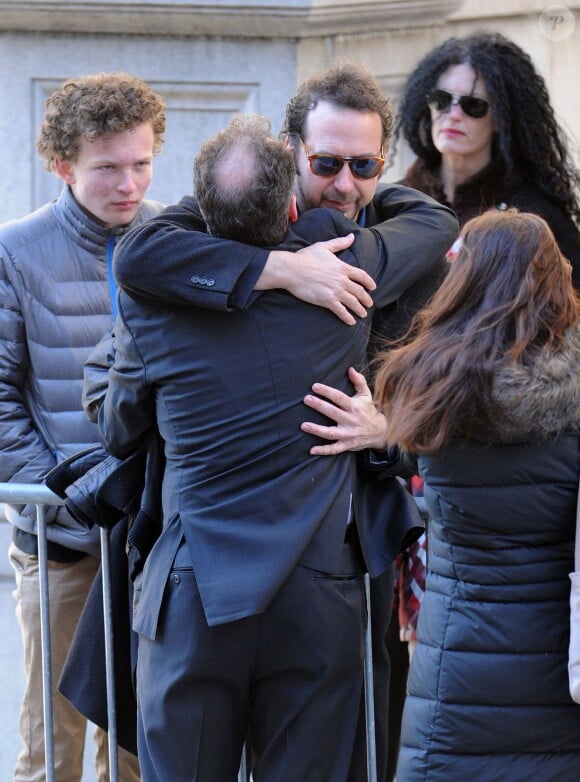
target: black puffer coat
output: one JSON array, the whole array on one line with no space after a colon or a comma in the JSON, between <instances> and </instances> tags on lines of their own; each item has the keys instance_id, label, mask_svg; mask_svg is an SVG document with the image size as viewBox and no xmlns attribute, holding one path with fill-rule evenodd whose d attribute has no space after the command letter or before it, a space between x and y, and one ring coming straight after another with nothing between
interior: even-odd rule
<instances>
[{"instance_id":1,"label":"black puffer coat","mask_svg":"<svg viewBox=\"0 0 580 782\"><path fill-rule=\"evenodd\" d=\"M569 634L569 573L573 568L576 501L580 468L580 333L576 328L561 354L542 357L532 368L510 367L496 378L494 395L512 415L513 425L505 428L502 442L451 447L435 455L419 457L419 470L425 481L425 495L431 517L428 527L428 575L418 628L419 642L412 660L404 716L397 782L567 782L580 779L580 706L573 704L568 692L567 653Z\"/></svg>"}]
</instances>

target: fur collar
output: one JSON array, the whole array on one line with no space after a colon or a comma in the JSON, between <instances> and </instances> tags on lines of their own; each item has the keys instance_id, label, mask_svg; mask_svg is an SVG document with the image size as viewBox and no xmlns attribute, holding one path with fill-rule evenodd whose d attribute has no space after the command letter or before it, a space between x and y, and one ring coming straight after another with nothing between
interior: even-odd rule
<instances>
[{"instance_id":1,"label":"fur collar","mask_svg":"<svg viewBox=\"0 0 580 782\"><path fill-rule=\"evenodd\" d=\"M448 203L438 172L427 167L423 161L417 159L408 169L402 182L406 186L414 188L432 197L439 202L452 208L456 213L461 226L470 219L493 207L500 208L505 208L505 204L510 204L521 183L521 179L515 178L511 183L507 181L501 162L497 159L492 160L485 168L456 188L453 205Z\"/></svg>"},{"instance_id":2,"label":"fur collar","mask_svg":"<svg viewBox=\"0 0 580 782\"><path fill-rule=\"evenodd\" d=\"M513 441L529 435L542 440L551 439L565 430L580 432L580 325L569 330L564 346L557 353L545 351L540 354L534 364L529 366L513 363L507 364L495 374L492 394L507 416L507 421L501 425L501 440Z\"/></svg>"}]
</instances>

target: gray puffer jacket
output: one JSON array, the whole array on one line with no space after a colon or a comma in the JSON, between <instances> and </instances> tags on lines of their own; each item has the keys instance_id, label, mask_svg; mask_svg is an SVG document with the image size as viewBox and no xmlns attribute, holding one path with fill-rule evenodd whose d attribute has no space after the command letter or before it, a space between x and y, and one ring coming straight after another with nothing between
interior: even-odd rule
<instances>
[{"instance_id":1,"label":"gray puffer jacket","mask_svg":"<svg viewBox=\"0 0 580 782\"><path fill-rule=\"evenodd\" d=\"M112 325L112 299L115 295L111 267L115 241L132 227L157 214L163 207L158 202L146 201L130 226L107 229L92 219L79 207L69 188L65 186L59 198L21 219L0 226L0 482L40 483L51 468L74 453L99 441L97 427L86 418L81 402L84 363L92 349ZM94 554L98 553L98 529L88 531L71 518L64 508L47 508L48 540L76 550ZM6 506L6 515L14 525L28 532L35 532L35 511L33 507Z\"/></svg>"}]
</instances>

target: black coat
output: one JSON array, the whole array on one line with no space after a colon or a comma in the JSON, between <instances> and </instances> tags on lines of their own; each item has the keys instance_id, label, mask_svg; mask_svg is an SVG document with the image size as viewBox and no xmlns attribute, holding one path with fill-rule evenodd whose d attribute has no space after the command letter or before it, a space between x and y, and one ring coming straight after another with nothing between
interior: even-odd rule
<instances>
[{"instance_id":1,"label":"black coat","mask_svg":"<svg viewBox=\"0 0 580 782\"><path fill-rule=\"evenodd\" d=\"M198 587L209 626L245 617L263 611L297 563L332 573L340 559L352 489L354 514L367 567L373 577L387 570L409 529L417 533L422 523L411 500L403 514L392 514L392 497L401 495L396 481L390 490L357 480L353 456L346 453L332 459L312 458L308 452L314 440L299 429L304 416L303 396L316 380L348 391L347 367L364 367L369 328L363 320L349 328L327 311L299 301L282 291L263 294L248 311L222 314L200 309L170 307L120 296L115 362L109 376L109 387L100 415L101 436L109 451L122 458L140 444L156 421L163 439L167 463L164 479L164 532L146 563L142 592L133 627L146 637L154 637L163 589L179 537L165 532L175 518L179 518L192 558ZM391 264L377 238L379 229L361 230L332 210L309 210L293 227L284 246L295 248L353 230L357 236L345 259L368 270L377 281L375 300L379 306L392 298Z\"/></svg>"},{"instance_id":2,"label":"black coat","mask_svg":"<svg viewBox=\"0 0 580 782\"><path fill-rule=\"evenodd\" d=\"M515 207L521 211L534 213L542 217L549 225L562 252L572 264L574 286L580 290L580 232L571 218L535 184L526 180L524 174L509 183L505 180L504 171L499 161L493 161L484 169L456 188L453 204L448 204L441 181L435 172L429 169L420 161L415 161L406 173L402 183L425 193L454 209L461 227L470 219L489 209Z\"/></svg>"},{"instance_id":3,"label":"black coat","mask_svg":"<svg viewBox=\"0 0 580 782\"><path fill-rule=\"evenodd\" d=\"M133 584L161 530L161 483L163 471L163 456L158 437L154 436L126 460L115 459L98 446L78 454L61 463L46 476L45 482L51 490L64 499L68 512L88 528L98 525L109 529L111 620L113 631L113 661L115 692L115 710L118 745L137 755L136 722L137 708L134 681L136 667L138 637L131 629ZM80 616L66 661L57 684L59 692L71 702L76 709L92 722L107 731L109 727L105 654L102 569L98 569Z\"/></svg>"},{"instance_id":4,"label":"black coat","mask_svg":"<svg viewBox=\"0 0 580 782\"><path fill-rule=\"evenodd\" d=\"M395 480L380 485L361 477L355 497L355 511L359 517L373 518L373 528L362 535L370 568L373 573L379 573L388 567L396 553L421 531L422 524L412 502ZM97 580L85 610L59 688L80 710L98 724L106 727L103 649L99 634L102 623L100 618L100 584ZM92 519L99 524L103 518L114 518L126 511L134 492L134 476L117 481L99 465L82 481L74 486L69 485L75 476L70 473L66 476L68 509L86 521ZM410 272L409 263L420 265L416 258L389 259L390 263L385 264L385 254L369 232L366 239L357 238L357 252L366 258L365 266L380 281L376 299L379 304L387 302L406 286ZM345 357L351 349L354 363L363 359L367 336L364 323L353 330L343 326L328 313L317 311L319 322L332 324L331 332L344 333ZM131 686L132 676L127 654L119 650L115 657L121 660L121 677L117 676L118 713L135 715L131 708L134 698ZM133 749L134 723L123 716L124 728L119 733L119 742L128 749ZM115 577L119 579L119 600L116 604L122 621L128 606L122 592L121 561L115 567ZM391 200L391 209L405 212L408 198L400 188ZM350 230L350 225L343 224L337 212L333 214L332 233ZM378 546L372 543L383 527L386 519L390 519L389 534ZM82 663L87 660L92 660L90 677L82 676ZM416 236L420 243L422 217L416 217ZM278 294L284 312L290 297ZM119 496L118 488L129 487L129 497ZM307 312L316 308L296 303ZM129 534L130 539L136 525L133 521ZM307 220L316 220L316 215L311 213ZM123 546L123 540L115 536L119 546ZM298 420L294 432L299 435ZM385 276L385 268L389 271L388 281ZM304 494L297 491L296 500ZM101 483L106 478L106 491ZM137 518L142 518L143 507ZM305 384L300 395L308 388ZM443 234L442 242L448 241ZM156 514L149 512L151 519ZM128 736L126 728L130 725Z\"/></svg>"}]
</instances>

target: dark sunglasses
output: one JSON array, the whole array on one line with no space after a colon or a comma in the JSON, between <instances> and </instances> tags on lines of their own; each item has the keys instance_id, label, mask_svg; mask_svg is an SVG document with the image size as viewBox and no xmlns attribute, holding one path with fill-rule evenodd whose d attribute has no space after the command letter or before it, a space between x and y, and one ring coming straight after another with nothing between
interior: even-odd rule
<instances>
[{"instance_id":1,"label":"dark sunglasses","mask_svg":"<svg viewBox=\"0 0 580 782\"><path fill-rule=\"evenodd\" d=\"M381 172L385 162L385 158L381 156L373 157L357 157L332 155L325 153L310 154L303 140L300 137L300 142L308 159L311 172L316 176L329 178L338 174L342 169L345 163L349 163L348 164L353 176L360 179L371 179L377 177Z\"/></svg>"},{"instance_id":2,"label":"dark sunglasses","mask_svg":"<svg viewBox=\"0 0 580 782\"><path fill-rule=\"evenodd\" d=\"M462 95L456 98L448 91L440 89L433 89L426 97L428 106L435 111L440 112L446 112L450 110L452 106L459 105L463 112L469 117L478 119L484 117L488 112L490 108L489 102L482 98L471 95Z\"/></svg>"}]
</instances>

